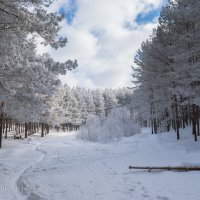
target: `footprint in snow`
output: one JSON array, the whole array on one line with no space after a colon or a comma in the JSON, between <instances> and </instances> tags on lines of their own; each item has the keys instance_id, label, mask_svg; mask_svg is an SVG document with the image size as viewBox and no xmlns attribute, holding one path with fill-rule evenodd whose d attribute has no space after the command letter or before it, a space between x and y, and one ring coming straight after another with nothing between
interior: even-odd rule
<instances>
[{"instance_id":1,"label":"footprint in snow","mask_svg":"<svg viewBox=\"0 0 200 200\"><path fill-rule=\"evenodd\" d=\"M147 194L143 194L141 195L145 198L149 198L150 196Z\"/></svg>"},{"instance_id":2,"label":"footprint in snow","mask_svg":"<svg viewBox=\"0 0 200 200\"><path fill-rule=\"evenodd\" d=\"M134 192L136 190L134 188L130 188L129 190L130 192Z\"/></svg>"},{"instance_id":3,"label":"footprint in snow","mask_svg":"<svg viewBox=\"0 0 200 200\"><path fill-rule=\"evenodd\" d=\"M168 197L158 196L157 195L157 199L160 200L169 200L169 198Z\"/></svg>"}]
</instances>

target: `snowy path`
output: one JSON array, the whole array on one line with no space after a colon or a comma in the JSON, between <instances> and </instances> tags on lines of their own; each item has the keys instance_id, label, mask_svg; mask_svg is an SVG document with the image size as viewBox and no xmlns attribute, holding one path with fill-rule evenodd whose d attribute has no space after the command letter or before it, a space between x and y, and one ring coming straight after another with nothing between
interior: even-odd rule
<instances>
[{"instance_id":1,"label":"snowy path","mask_svg":"<svg viewBox=\"0 0 200 200\"><path fill-rule=\"evenodd\" d=\"M32 136L29 140L18 141L8 140L0 152L0 199L7 200L91 200L189 200L200 200L200 195L199 188L200 172L176 173L178 172L154 172L150 173L143 171L136 171L127 169L130 164L139 165L172 165L195 164L200 163L199 155L200 151L200 144L183 138L178 144L173 134L169 135L152 136L144 133L130 138L123 138L122 141L111 144L97 144L76 140L74 134L58 133L54 133L42 139L37 136Z\"/></svg>"},{"instance_id":2,"label":"snowy path","mask_svg":"<svg viewBox=\"0 0 200 200\"><path fill-rule=\"evenodd\" d=\"M41 155L32 163L23 170L16 182L16 186L20 193L21 193L25 196L27 196L27 199L42 199L41 197L34 192L34 189L30 189L30 187L27 183L27 179L30 178L30 174L31 170L35 168L38 163L42 162L45 157L46 153L38 148L43 144L41 143L40 143L35 146L35 151L41 153ZM42 143L45 143L48 141L46 141Z\"/></svg>"}]
</instances>

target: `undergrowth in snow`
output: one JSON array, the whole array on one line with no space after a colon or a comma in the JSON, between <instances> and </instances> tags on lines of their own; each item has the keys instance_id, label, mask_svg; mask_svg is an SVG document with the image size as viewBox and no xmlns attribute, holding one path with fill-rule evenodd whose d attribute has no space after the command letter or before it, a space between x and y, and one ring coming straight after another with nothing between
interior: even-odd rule
<instances>
[{"instance_id":1,"label":"undergrowth in snow","mask_svg":"<svg viewBox=\"0 0 200 200\"><path fill-rule=\"evenodd\" d=\"M130 111L125 107L121 107L123 108L118 108L114 109L105 117L106 116L101 116L89 115L84 126L82 126L77 135L78 140L79 139L86 140L94 142L98 142L105 143L111 142L115 140L120 140L121 137L128 137L140 132L140 127L138 123L133 120L130 114Z\"/></svg>"}]
</instances>

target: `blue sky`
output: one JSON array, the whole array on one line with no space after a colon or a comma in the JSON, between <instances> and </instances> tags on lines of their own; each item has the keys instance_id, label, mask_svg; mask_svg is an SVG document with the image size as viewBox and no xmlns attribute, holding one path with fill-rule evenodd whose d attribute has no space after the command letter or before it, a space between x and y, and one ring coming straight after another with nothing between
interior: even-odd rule
<instances>
[{"instance_id":1,"label":"blue sky","mask_svg":"<svg viewBox=\"0 0 200 200\"><path fill-rule=\"evenodd\" d=\"M137 15L136 21L138 24L142 24L151 22L152 21L157 17L159 16L160 12L160 8L156 9L154 9L149 12L144 14L145 13L141 13Z\"/></svg>"},{"instance_id":2,"label":"blue sky","mask_svg":"<svg viewBox=\"0 0 200 200\"><path fill-rule=\"evenodd\" d=\"M68 0L68 2L67 6L63 7L64 6L60 7L58 12L65 15L66 22L70 25L71 25L76 14L78 10L77 0ZM138 14L135 21L139 24L143 24L151 22L156 18L159 17L160 13L161 7L154 9L153 5L152 4L152 9L148 9L150 10L146 13L145 13L142 12ZM163 5L167 5L165 4L169 1L167 0L163 0Z\"/></svg>"},{"instance_id":3,"label":"blue sky","mask_svg":"<svg viewBox=\"0 0 200 200\"><path fill-rule=\"evenodd\" d=\"M57 0L55 4L52 5L51 11L56 11L65 15L66 20L62 24L61 35L68 38L67 46L56 51L50 48L40 47L40 51L49 52L55 60L63 62L69 59L77 59L79 66L75 71L69 73L65 76L61 77L62 81L72 87L77 86L89 88L103 88L107 87L112 88L127 86L132 86L131 79L131 66L134 65L134 56L136 53L142 42L146 40L152 32L152 29L156 27L157 23L156 19L158 18L161 8L166 2L168 0L84 0Z\"/></svg>"},{"instance_id":4,"label":"blue sky","mask_svg":"<svg viewBox=\"0 0 200 200\"><path fill-rule=\"evenodd\" d=\"M162 6L158 7L160 8L155 9L152 7L153 8L148 11L150 12L144 13L140 13L137 15L136 22L139 24L149 23L153 21L154 19L159 17ZM163 6L167 4L168 0L164 0L163 4L162 4Z\"/></svg>"},{"instance_id":5,"label":"blue sky","mask_svg":"<svg viewBox=\"0 0 200 200\"><path fill-rule=\"evenodd\" d=\"M77 3L76 0L68 0L68 5L64 7L63 6L59 8L59 13L61 14L65 14L65 17L68 24L71 24L72 23L76 13L78 9Z\"/></svg>"}]
</instances>

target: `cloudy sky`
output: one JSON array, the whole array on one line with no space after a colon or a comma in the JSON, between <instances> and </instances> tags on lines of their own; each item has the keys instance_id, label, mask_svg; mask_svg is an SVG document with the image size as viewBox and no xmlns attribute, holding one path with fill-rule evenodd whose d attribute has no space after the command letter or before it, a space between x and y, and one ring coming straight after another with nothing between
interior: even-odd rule
<instances>
[{"instance_id":1,"label":"cloudy sky","mask_svg":"<svg viewBox=\"0 0 200 200\"><path fill-rule=\"evenodd\" d=\"M134 56L142 41L144 41L151 34L152 28L156 26L158 16L161 8L166 2L166 0L58 0L51 6L50 10L65 14L65 20L61 23L62 29L60 34L69 38L66 47L55 51L49 47L43 47L39 46L39 53L48 51L56 61L65 61L68 59L78 59L79 67L65 76L61 77L62 82L67 84L72 87L77 85L82 87L93 88L106 88L104 87L114 88L126 86L131 86L131 65L134 65Z\"/></svg>"}]
</instances>

